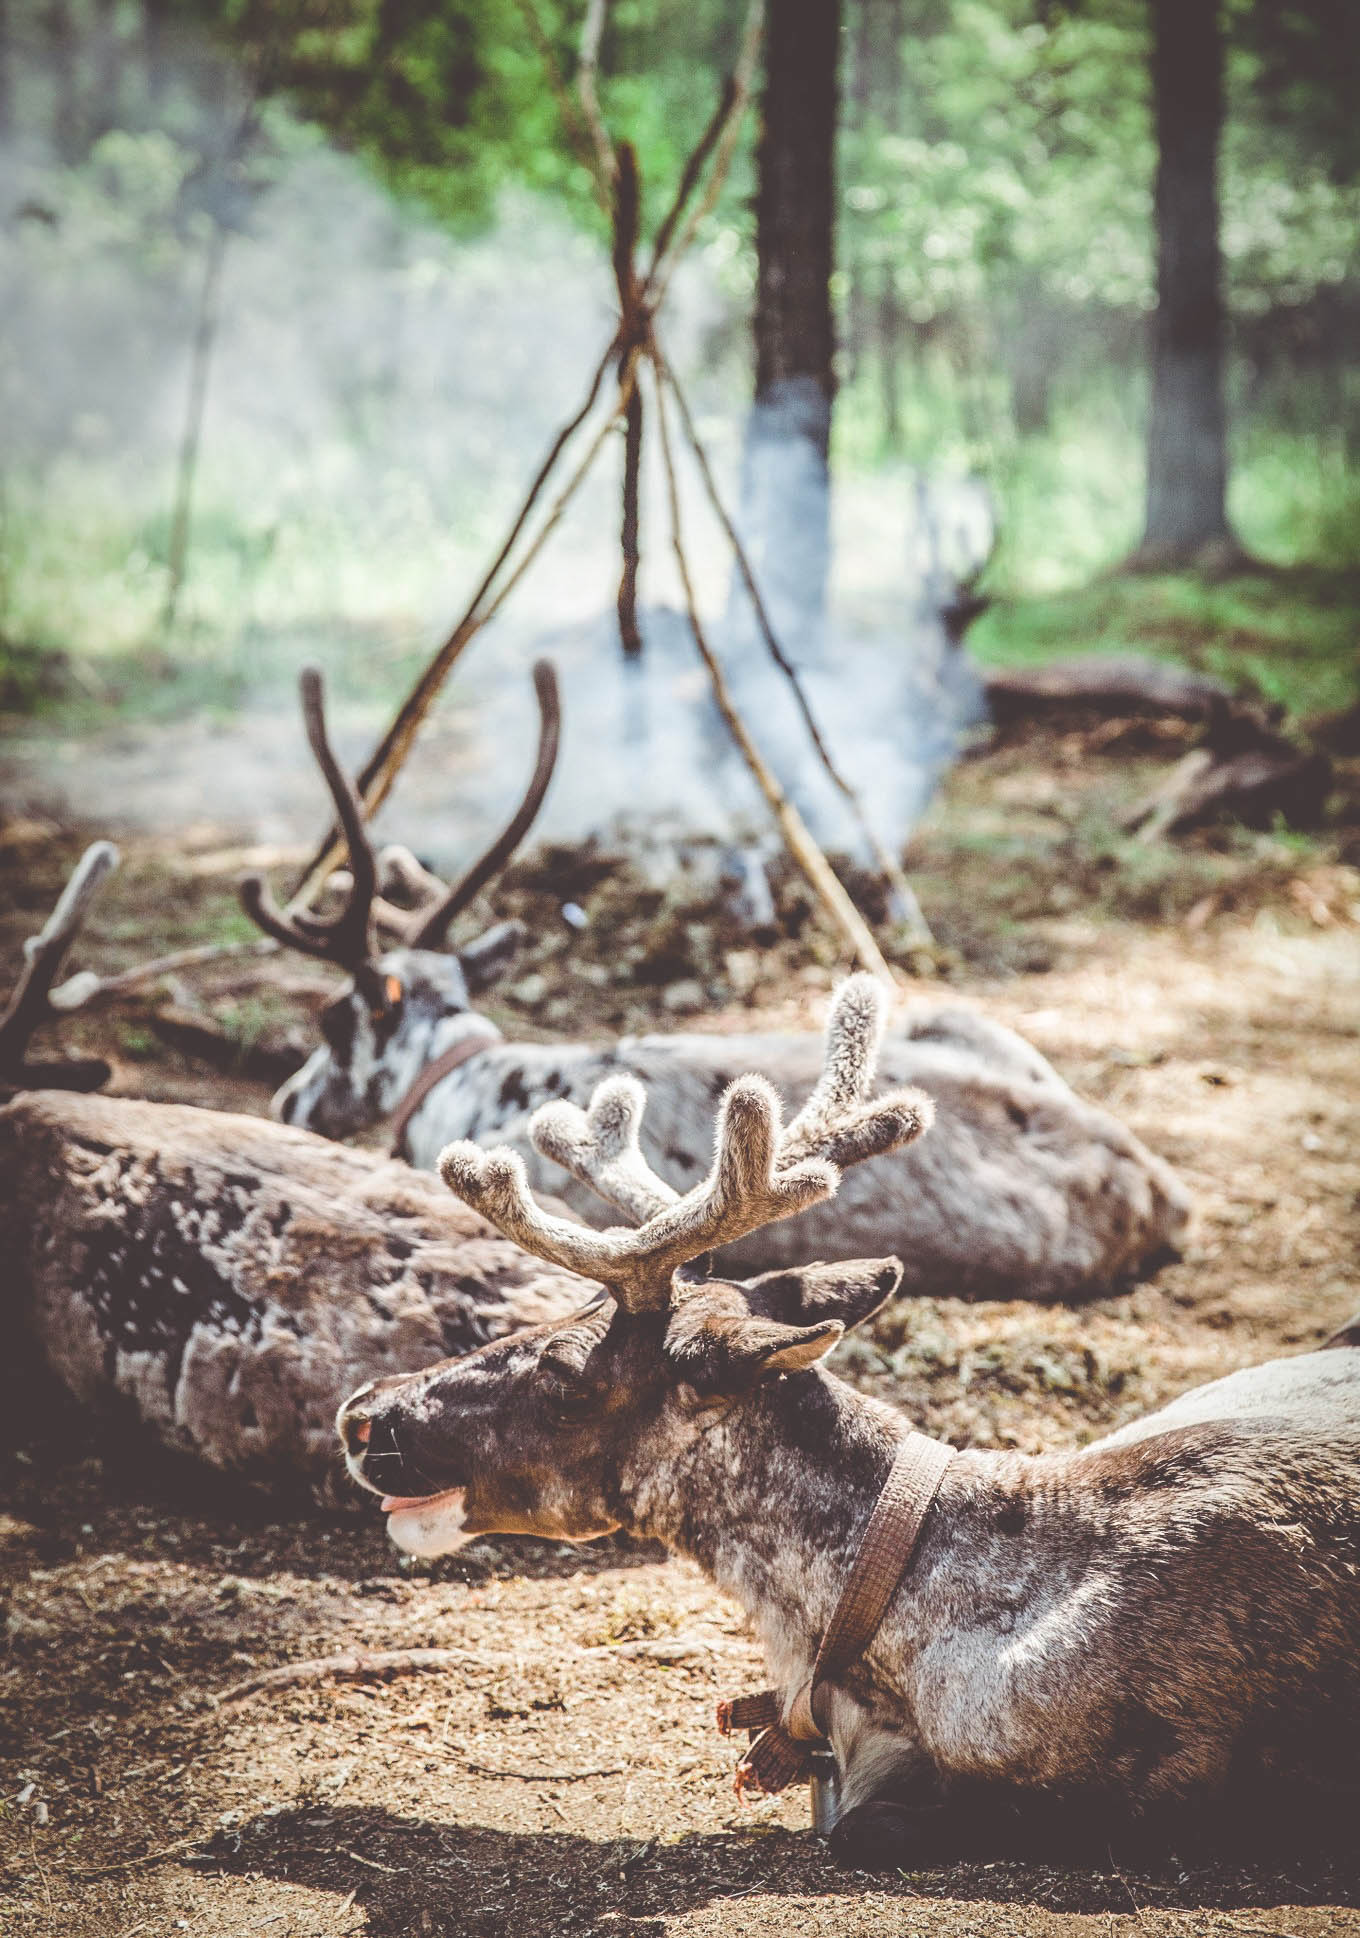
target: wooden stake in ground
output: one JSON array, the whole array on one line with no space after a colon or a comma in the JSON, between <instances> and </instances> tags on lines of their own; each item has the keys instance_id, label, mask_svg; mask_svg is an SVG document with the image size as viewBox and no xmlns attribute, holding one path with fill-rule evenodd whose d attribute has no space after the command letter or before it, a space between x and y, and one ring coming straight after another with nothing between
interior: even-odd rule
<instances>
[{"instance_id":1,"label":"wooden stake in ground","mask_svg":"<svg viewBox=\"0 0 1360 1938\"><path fill-rule=\"evenodd\" d=\"M162 631L167 635L173 630L187 565L192 500L206 399L208 378L220 314L220 285L229 232L221 222L214 221L207 245L204 272L192 350L189 392L177 469L177 479L167 557L168 575L161 620Z\"/></svg>"},{"instance_id":2,"label":"wooden stake in ground","mask_svg":"<svg viewBox=\"0 0 1360 1938\"><path fill-rule=\"evenodd\" d=\"M642 651L642 640L637 617L637 581L639 561L639 495L643 424L643 405L640 385L634 385L626 408L621 531L622 569L617 605L620 638L625 656L636 658ZM618 146L613 219L613 265L620 305L621 331L627 349L632 349L645 327L635 267L635 256L639 220L640 186L636 154L631 143L623 142ZM619 367L622 376L626 354Z\"/></svg>"},{"instance_id":3,"label":"wooden stake in ground","mask_svg":"<svg viewBox=\"0 0 1360 1938\"><path fill-rule=\"evenodd\" d=\"M557 435L530 487L504 544L454 629L424 669L358 777L357 787L366 820L371 819L387 796L447 675L468 644L495 616L552 533L626 406L636 379L637 351L627 354L621 373L619 398L513 571L497 587L497 582L567 444L585 422L597 400L606 371L619 350L616 335L597 366L584 403ZM333 825L310 861L293 895L291 908L308 905L343 858L346 844Z\"/></svg>"},{"instance_id":4,"label":"wooden stake in ground","mask_svg":"<svg viewBox=\"0 0 1360 1938\"><path fill-rule=\"evenodd\" d=\"M720 665L709 646L699 613L683 542L678 487L670 442L664 388L657 382L656 413L669 505L673 547L692 634L713 686L715 698L729 730L771 810L790 851L856 960L892 988L896 981L869 928L757 746L736 707Z\"/></svg>"},{"instance_id":5,"label":"wooden stake in ground","mask_svg":"<svg viewBox=\"0 0 1360 1938\"><path fill-rule=\"evenodd\" d=\"M732 550L762 636L772 658L789 683L812 743L824 770L853 813L883 875L902 912L902 919L913 941L930 946L935 940L917 899L899 863L878 836L868 818L858 794L836 766L813 713L796 670L778 640L739 534L723 503L684 394L653 336L648 349L660 384L668 385L712 506Z\"/></svg>"}]
</instances>

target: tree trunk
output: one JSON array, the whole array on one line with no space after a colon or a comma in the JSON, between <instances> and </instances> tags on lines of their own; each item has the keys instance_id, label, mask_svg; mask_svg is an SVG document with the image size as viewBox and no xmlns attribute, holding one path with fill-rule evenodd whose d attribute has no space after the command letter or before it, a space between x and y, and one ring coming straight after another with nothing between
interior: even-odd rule
<instances>
[{"instance_id":1,"label":"tree trunk","mask_svg":"<svg viewBox=\"0 0 1360 1938\"><path fill-rule=\"evenodd\" d=\"M6 138L14 131L13 94L11 79L11 38L9 0L0 0L0 139Z\"/></svg>"},{"instance_id":2,"label":"tree trunk","mask_svg":"<svg viewBox=\"0 0 1360 1938\"><path fill-rule=\"evenodd\" d=\"M1146 529L1136 562L1147 565L1191 564L1209 554L1233 550L1226 514L1226 443L1223 395L1223 314L1220 285L1217 155L1223 112L1223 54L1217 0L1152 0L1153 46L1152 71L1158 155L1155 194L1157 240L1158 304L1153 326L1151 403L1148 436Z\"/></svg>"},{"instance_id":3,"label":"tree trunk","mask_svg":"<svg viewBox=\"0 0 1360 1938\"><path fill-rule=\"evenodd\" d=\"M44 35L53 88L51 127L53 148L61 162L72 164L80 159L80 120L76 75L76 39L68 0L49 0L43 19Z\"/></svg>"},{"instance_id":4,"label":"tree trunk","mask_svg":"<svg viewBox=\"0 0 1360 1938\"><path fill-rule=\"evenodd\" d=\"M744 454L744 520L753 561L776 622L793 646L815 644L823 626L829 561L829 502L828 455L833 389L834 332L829 285L833 262L834 176L840 0L773 0L769 19L756 200L758 273L754 321L755 397Z\"/></svg>"},{"instance_id":5,"label":"tree trunk","mask_svg":"<svg viewBox=\"0 0 1360 1938\"><path fill-rule=\"evenodd\" d=\"M92 79L90 112L86 134L91 144L120 124L121 108L122 53L117 0L94 0L94 69Z\"/></svg>"}]
</instances>

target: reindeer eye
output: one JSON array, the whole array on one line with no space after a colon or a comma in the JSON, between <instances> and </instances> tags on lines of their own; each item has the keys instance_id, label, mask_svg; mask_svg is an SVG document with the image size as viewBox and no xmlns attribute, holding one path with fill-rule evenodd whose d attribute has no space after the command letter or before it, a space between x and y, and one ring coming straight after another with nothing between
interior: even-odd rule
<instances>
[{"instance_id":1,"label":"reindeer eye","mask_svg":"<svg viewBox=\"0 0 1360 1938\"><path fill-rule=\"evenodd\" d=\"M539 1362L539 1385L545 1409L551 1418L560 1422L577 1421L587 1416L596 1402L597 1394L593 1385L572 1377L550 1362Z\"/></svg>"}]
</instances>

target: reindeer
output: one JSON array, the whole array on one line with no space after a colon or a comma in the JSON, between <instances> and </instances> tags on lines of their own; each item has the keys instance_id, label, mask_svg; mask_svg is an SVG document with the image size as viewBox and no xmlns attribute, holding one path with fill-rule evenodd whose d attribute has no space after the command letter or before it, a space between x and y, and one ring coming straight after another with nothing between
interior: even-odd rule
<instances>
[{"instance_id":1,"label":"reindeer","mask_svg":"<svg viewBox=\"0 0 1360 1938\"><path fill-rule=\"evenodd\" d=\"M591 1195L534 1148L527 1128L537 1106L558 1097L585 1103L600 1081L625 1072L645 1083L651 1099L646 1152L688 1186L704 1173L712 1105L739 1072L757 1068L792 1100L807 1096L817 1076L817 1038L807 1035L651 1035L604 1044L514 1044L472 1005L508 963L526 932L507 922L453 953L440 946L452 920L504 865L531 823L548 785L559 733L552 669L542 663L534 670L542 719L538 758L529 791L508 828L455 888L445 888L397 850L386 857L429 895L413 915L404 915L377 895L383 867L368 841L356 795L327 743L319 675L304 675L303 707L309 741L326 780L353 859L347 901L330 921L278 911L259 876L242 882L242 903L268 933L304 952L347 968L352 979L321 1014L324 1043L272 1101L280 1119L341 1139L393 1116L392 1148L427 1170L450 1140L506 1141L526 1158L535 1188L562 1196L581 1217L599 1215ZM807 1243L830 1254L898 1246L906 1257L905 1290L973 1298L1058 1298L1113 1288L1174 1246L1189 1220L1189 1197L1174 1172L1110 1115L1078 1098L1039 1054L1018 1035L958 1004L919 1002L883 1049L888 1081L926 1086L936 1100L936 1131L927 1147L867 1165L836 1199L811 1215ZM734 1270L759 1270L795 1261L797 1244L778 1226L744 1235L729 1262ZM381 927L398 929L396 947L378 944Z\"/></svg>"},{"instance_id":2,"label":"reindeer","mask_svg":"<svg viewBox=\"0 0 1360 1938\"><path fill-rule=\"evenodd\" d=\"M422 1371L362 1387L341 1408L337 1424L352 1476L381 1501L395 1545L412 1555L444 1555L482 1533L515 1532L580 1542L619 1528L687 1554L746 1609L763 1643L774 1688L726 1707L728 1721L762 1728L738 1770L739 1787L777 1788L829 1751L842 1786L832 1854L859 1869L943 1860L983 1823L978 1798L1043 1798L1128 1821L1247 1795L1360 1780L1360 1337L1222 1378L1080 1450L1035 1456L951 1449L914 1432L903 1414L842 1384L819 1362L900 1285L899 1259L788 1268L741 1281L703 1276L713 1250L832 1197L845 1170L913 1142L931 1121L928 1101L908 1090L867 1102L881 1017L878 985L860 976L843 985L831 1016L823 1076L787 1127L768 1082L745 1075L723 1096L711 1171L682 1196L651 1168L638 1141L646 1095L629 1076L602 1084L586 1112L562 1100L537 1111L531 1131L540 1149L621 1212L628 1223L596 1231L539 1207L517 1152L455 1142L438 1166L451 1190L533 1255L601 1286L571 1314Z\"/></svg>"},{"instance_id":3,"label":"reindeer","mask_svg":"<svg viewBox=\"0 0 1360 1938\"><path fill-rule=\"evenodd\" d=\"M80 976L54 990L54 978L94 896L119 859L111 842L87 848L43 931L26 945L24 969L0 1025L0 1083L13 1097L0 1112L0 1232L7 1338L25 1338L83 1407L138 1426L163 1446L258 1482L328 1495L334 1476L333 1417L338 1400L354 1384L561 1314L580 1299L574 1277L542 1268L449 1196L431 1175L258 1118L132 1099L85 1095L110 1076L108 1063L86 1059L29 1060L28 1041L40 1024L67 1017L99 979Z\"/></svg>"}]
</instances>

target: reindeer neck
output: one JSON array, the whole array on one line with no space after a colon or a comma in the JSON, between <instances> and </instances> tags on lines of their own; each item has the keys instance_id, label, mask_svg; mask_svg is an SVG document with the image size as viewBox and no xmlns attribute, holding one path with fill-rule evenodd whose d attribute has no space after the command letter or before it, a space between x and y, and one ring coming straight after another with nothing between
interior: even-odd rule
<instances>
[{"instance_id":1,"label":"reindeer neck","mask_svg":"<svg viewBox=\"0 0 1360 1938\"><path fill-rule=\"evenodd\" d=\"M637 1530L694 1559L753 1618L775 1668L810 1657L812 1640L830 1620L859 1540L909 1422L818 1369L773 1384L732 1410L673 1463L661 1462L630 1500Z\"/></svg>"}]
</instances>

